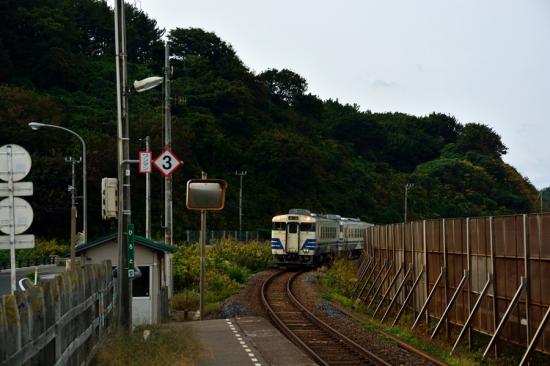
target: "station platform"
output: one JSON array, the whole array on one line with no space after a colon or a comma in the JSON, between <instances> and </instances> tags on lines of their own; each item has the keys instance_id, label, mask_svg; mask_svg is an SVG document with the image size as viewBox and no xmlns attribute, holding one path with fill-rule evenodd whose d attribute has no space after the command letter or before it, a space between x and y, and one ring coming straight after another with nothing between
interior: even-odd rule
<instances>
[{"instance_id":1,"label":"station platform","mask_svg":"<svg viewBox=\"0 0 550 366\"><path fill-rule=\"evenodd\" d=\"M317 365L313 361L285 337L267 320L261 317L241 317L229 319L220 319L190 322L179 325L189 327L199 343L200 342L206 353L200 362L200 366L244 366L248 365L255 366L308 366Z\"/></svg>"}]
</instances>

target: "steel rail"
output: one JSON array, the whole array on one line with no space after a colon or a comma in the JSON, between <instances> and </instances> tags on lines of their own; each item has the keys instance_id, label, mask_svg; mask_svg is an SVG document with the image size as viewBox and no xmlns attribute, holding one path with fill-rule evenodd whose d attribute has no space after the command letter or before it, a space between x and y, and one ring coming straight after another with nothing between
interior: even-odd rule
<instances>
[{"instance_id":1,"label":"steel rail","mask_svg":"<svg viewBox=\"0 0 550 366\"><path fill-rule=\"evenodd\" d=\"M436 365L441 366L447 366L449 365L428 354L416 348L410 344L399 338L380 329L377 329L376 331L386 337L397 343L401 347L415 354ZM344 314L353 319L360 324L367 323L369 320L365 317L360 316L354 313L348 309L343 307L336 303L330 302L335 308Z\"/></svg>"},{"instance_id":2,"label":"steel rail","mask_svg":"<svg viewBox=\"0 0 550 366\"><path fill-rule=\"evenodd\" d=\"M291 287L292 283L297 276L303 272L297 272L292 275L287 283L287 293L293 304L301 310L303 314L323 330L328 331L332 335L348 346L368 359L376 365L385 365L390 366L391 364L385 361L372 352L366 349L329 325L316 316L303 305L294 295Z\"/></svg>"},{"instance_id":3,"label":"steel rail","mask_svg":"<svg viewBox=\"0 0 550 366\"><path fill-rule=\"evenodd\" d=\"M267 279L262 285L261 292L261 300L264 307L267 311L270 317L273 321L279 330L295 343L299 345L303 349L317 362L321 365L326 366L330 366L322 359L304 342L293 332L289 328L276 313L270 305L266 295L267 292L266 289L270 282L271 283L273 279L284 273L286 271L279 271L274 274Z\"/></svg>"}]
</instances>

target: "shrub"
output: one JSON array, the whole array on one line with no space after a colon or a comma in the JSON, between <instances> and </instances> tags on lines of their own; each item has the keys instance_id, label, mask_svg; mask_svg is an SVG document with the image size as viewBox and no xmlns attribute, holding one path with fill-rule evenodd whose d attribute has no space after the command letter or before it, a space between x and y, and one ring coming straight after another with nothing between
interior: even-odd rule
<instances>
[{"instance_id":1,"label":"shrub","mask_svg":"<svg viewBox=\"0 0 550 366\"><path fill-rule=\"evenodd\" d=\"M271 267L271 248L269 243L256 242L242 243L226 240L216 243L206 248L206 258L205 265L206 275L205 302L213 307L222 300L238 292L253 273ZM189 244L180 246L174 256L173 264L174 282L174 289L179 292L175 294L172 303L175 310L195 310L198 306L198 291L200 279L200 249L198 244Z\"/></svg>"},{"instance_id":2,"label":"shrub","mask_svg":"<svg viewBox=\"0 0 550 366\"><path fill-rule=\"evenodd\" d=\"M353 289L357 280L356 273L357 269L355 265L351 262L342 258L338 258L333 263L329 270L321 277L321 284L326 287L344 296L351 297L353 294Z\"/></svg>"}]
</instances>

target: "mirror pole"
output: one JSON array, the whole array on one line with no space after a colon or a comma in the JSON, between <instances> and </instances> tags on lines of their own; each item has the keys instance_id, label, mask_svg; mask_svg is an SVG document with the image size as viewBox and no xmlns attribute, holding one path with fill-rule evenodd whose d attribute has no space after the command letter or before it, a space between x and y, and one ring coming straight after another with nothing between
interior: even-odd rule
<instances>
[{"instance_id":1,"label":"mirror pole","mask_svg":"<svg viewBox=\"0 0 550 366\"><path fill-rule=\"evenodd\" d=\"M205 277L205 256L206 234L206 210L201 210L201 223L200 246L200 290L199 288L200 296L200 320L204 320L204 299ZM203 170L202 175L202 179L207 179L207 175Z\"/></svg>"}]
</instances>

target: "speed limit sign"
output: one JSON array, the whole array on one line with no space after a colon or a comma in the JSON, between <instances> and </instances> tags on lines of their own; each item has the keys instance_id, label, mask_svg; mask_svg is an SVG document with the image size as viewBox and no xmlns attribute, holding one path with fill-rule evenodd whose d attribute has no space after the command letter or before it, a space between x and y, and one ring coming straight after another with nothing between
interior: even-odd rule
<instances>
[{"instance_id":1,"label":"speed limit sign","mask_svg":"<svg viewBox=\"0 0 550 366\"><path fill-rule=\"evenodd\" d=\"M168 147L155 159L154 163L155 167L163 174L167 176L171 175L182 163L172 151Z\"/></svg>"}]
</instances>

